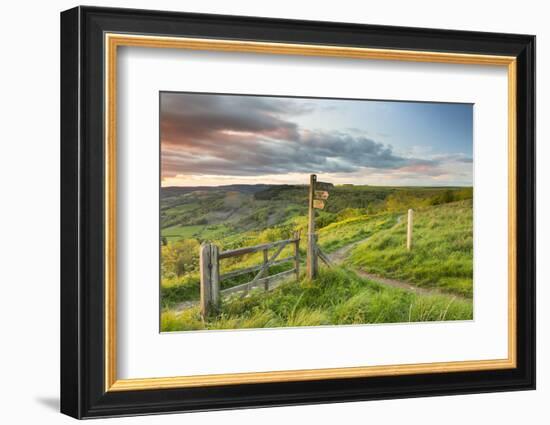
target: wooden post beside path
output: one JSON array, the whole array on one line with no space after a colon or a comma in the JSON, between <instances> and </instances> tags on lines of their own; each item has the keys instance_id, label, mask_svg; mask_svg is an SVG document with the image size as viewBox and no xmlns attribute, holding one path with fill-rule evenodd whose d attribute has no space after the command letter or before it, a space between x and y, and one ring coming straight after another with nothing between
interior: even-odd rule
<instances>
[{"instance_id":1,"label":"wooden post beside path","mask_svg":"<svg viewBox=\"0 0 550 425\"><path fill-rule=\"evenodd\" d=\"M413 210L409 208L408 212L407 231L407 241L406 245L408 250L410 251L412 247L412 243L413 223Z\"/></svg>"}]
</instances>

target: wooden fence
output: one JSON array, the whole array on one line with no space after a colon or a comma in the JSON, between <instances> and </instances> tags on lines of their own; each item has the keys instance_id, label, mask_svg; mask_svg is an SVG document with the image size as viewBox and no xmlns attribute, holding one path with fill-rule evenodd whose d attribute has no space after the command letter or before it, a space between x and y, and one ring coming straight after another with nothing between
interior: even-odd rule
<instances>
[{"instance_id":1,"label":"wooden fence","mask_svg":"<svg viewBox=\"0 0 550 425\"><path fill-rule=\"evenodd\" d=\"M265 290L269 290L269 285L279 279L294 273L299 280L300 266L300 258L299 251L300 235L297 231L292 238L259 245L246 247L220 252L219 247L209 243L201 245L200 254L200 273L201 313L205 318L212 310L217 310L221 296L242 292L245 293L262 284ZM263 252L263 262L253 266L220 274L220 261L224 259L241 256L256 252ZM220 283L224 280L248 273L257 272L252 280L220 291ZM294 262L294 268L270 276L268 274L270 267L289 262ZM279 260L278 257L285 247L291 244L294 245L294 255ZM270 256L269 249L276 249Z\"/></svg>"}]
</instances>

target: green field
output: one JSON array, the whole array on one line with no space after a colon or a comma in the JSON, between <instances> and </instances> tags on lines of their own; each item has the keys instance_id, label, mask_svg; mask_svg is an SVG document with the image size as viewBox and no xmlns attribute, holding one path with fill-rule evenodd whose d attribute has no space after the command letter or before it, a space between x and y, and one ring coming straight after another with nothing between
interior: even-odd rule
<instances>
[{"instance_id":1,"label":"green field","mask_svg":"<svg viewBox=\"0 0 550 425\"><path fill-rule=\"evenodd\" d=\"M472 220L472 199L448 204L424 208L415 211L413 239L413 250L407 251L403 242L406 237L406 220L386 231L376 233L353 250L347 264L374 274L408 281L423 287L432 287L472 298L472 283L473 271L472 267L473 247Z\"/></svg>"},{"instance_id":2,"label":"green field","mask_svg":"<svg viewBox=\"0 0 550 425\"><path fill-rule=\"evenodd\" d=\"M320 229L319 234L319 243L326 253L330 253L337 249L358 241L365 239L392 227L396 222L399 215L396 213L383 213L374 215L363 215L356 217L347 218L330 224Z\"/></svg>"},{"instance_id":3,"label":"green field","mask_svg":"<svg viewBox=\"0 0 550 425\"><path fill-rule=\"evenodd\" d=\"M210 226L200 225L178 225L162 229L161 236L165 237L169 240L174 241L181 239L200 238L208 240L221 238L230 231L230 228L222 224L220 225L214 225Z\"/></svg>"},{"instance_id":4,"label":"green field","mask_svg":"<svg viewBox=\"0 0 550 425\"><path fill-rule=\"evenodd\" d=\"M329 188L330 196L325 209L319 212L316 220L320 247L337 262L331 270L323 266L319 278L311 282L301 276L299 283L292 277L272 291L254 290L244 297L236 296L225 298L217 314L202 320L194 303L199 299L198 250L202 242L212 242L224 249L232 249L289 238L296 231L301 231L300 257L305 261L307 186L236 185L210 188L163 188L161 192L161 242L162 246L161 327L163 331L372 323L443 320L466 320L472 318L472 188L337 186ZM261 263L261 253L221 261L222 273ZM396 279L425 289L421 294L377 283L375 276ZM413 249L409 252L405 249L406 212L409 207L415 209ZM251 280L253 273L222 282L222 289ZM271 267L270 275L289 268L291 263ZM291 247L286 247L279 258L291 255ZM362 277L362 273L369 273L373 278Z\"/></svg>"}]
</instances>

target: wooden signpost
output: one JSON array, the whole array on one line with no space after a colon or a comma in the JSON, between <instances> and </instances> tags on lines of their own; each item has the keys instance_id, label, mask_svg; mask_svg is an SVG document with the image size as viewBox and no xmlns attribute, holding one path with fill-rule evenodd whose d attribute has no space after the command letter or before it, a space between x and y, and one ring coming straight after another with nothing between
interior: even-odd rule
<instances>
[{"instance_id":1,"label":"wooden signpost","mask_svg":"<svg viewBox=\"0 0 550 425\"><path fill-rule=\"evenodd\" d=\"M317 256L315 250L316 246L315 239L315 214L314 203L315 197L316 175L312 174L310 177L309 196L308 219L307 251L306 270L308 278L313 280L317 275L318 265Z\"/></svg>"},{"instance_id":2,"label":"wooden signpost","mask_svg":"<svg viewBox=\"0 0 550 425\"><path fill-rule=\"evenodd\" d=\"M310 177L309 196L308 229L307 261L306 262L307 275L309 279L314 279L318 273L318 257L322 254L317 246L317 236L315 232L315 209L324 209L326 200L328 199L329 195L328 191L324 190L316 190L318 187L327 188L331 186L329 183L317 182L317 176L313 174ZM323 260L328 263L328 259L322 257Z\"/></svg>"}]
</instances>

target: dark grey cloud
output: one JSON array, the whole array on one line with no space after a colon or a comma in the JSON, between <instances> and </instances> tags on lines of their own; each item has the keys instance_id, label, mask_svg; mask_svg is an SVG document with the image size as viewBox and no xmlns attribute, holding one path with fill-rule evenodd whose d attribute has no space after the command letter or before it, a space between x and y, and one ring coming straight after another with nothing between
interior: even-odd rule
<instances>
[{"instance_id":1,"label":"dark grey cloud","mask_svg":"<svg viewBox=\"0 0 550 425\"><path fill-rule=\"evenodd\" d=\"M395 153L390 145L381 143L356 131L315 131L301 128L292 118L312 112L315 107L314 103L300 99L241 96L162 93L161 98L162 177L198 174L249 176L266 174L307 173L349 173L358 171L362 168L393 169L404 167L421 167L425 169L437 165L437 161L406 158Z\"/></svg>"}]
</instances>

